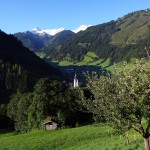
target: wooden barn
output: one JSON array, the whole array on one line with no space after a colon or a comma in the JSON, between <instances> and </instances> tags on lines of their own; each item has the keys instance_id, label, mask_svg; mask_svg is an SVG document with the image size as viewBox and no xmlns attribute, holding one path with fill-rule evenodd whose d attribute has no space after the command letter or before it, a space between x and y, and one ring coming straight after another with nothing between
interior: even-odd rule
<instances>
[{"instance_id":1,"label":"wooden barn","mask_svg":"<svg viewBox=\"0 0 150 150\"><path fill-rule=\"evenodd\" d=\"M57 129L59 124L53 121L52 122L52 117L48 116L44 121L43 126L45 130L53 130Z\"/></svg>"}]
</instances>

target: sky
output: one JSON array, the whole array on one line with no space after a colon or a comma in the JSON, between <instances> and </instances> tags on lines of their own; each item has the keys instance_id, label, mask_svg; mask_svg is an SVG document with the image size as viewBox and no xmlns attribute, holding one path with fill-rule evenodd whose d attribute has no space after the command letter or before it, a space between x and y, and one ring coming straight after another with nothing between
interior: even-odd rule
<instances>
[{"instance_id":1,"label":"sky","mask_svg":"<svg viewBox=\"0 0 150 150\"><path fill-rule=\"evenodd\" d=\"M31 29L37 27L41 29L52 29L64 27L67 30L73 30L77 28L81 25L95 25L114 20L127 14L134 11L150 8L150 0L0 0L0 29L5 32L9 34L14 34L13 33L26 31Z\"/></svg>"}]
</instances>

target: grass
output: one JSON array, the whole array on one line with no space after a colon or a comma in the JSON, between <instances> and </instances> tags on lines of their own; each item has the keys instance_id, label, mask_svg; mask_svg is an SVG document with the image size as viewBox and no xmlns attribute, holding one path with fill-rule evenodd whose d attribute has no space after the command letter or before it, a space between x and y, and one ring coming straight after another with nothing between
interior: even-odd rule
<instances>
[{"instance_id":1,"label":"grass","mask_svg":"<svg viewBox=\"0 0 150 150\"><path fill-rule=\"evenodd\" d=\"M67 66L75 64L74 63L70 61L64 60L65 61L60 61L59 64L59 66Z\"/></svg>"},{"instance_id":2,"label":"grass","mask_svg":"<svg viewBox=\"0 0 150 150\"><path fill-rule=\"evenodd\" d=\"M3 136L3 133L0 137L0 149L3 150L45 150L49 149L56 150L122 150L142 150L143 148L143 142L140 136L134 132L130 130L129 137L130 141L130 145L126 145L126 143L123 135L120 136L115 134L111 128L105 125L88 125L90 126L78 127L79 128L66 129L51 131L45 131L41 130L37 131L33 131L29 133L17 135L10 134L9 136Z\"/></svg>"},{"instance_id":3,"label":"grass","mask_svg":"<svg viewBox=\"0 0 150 150\"><path fill-rule=\"evenodd\" d=\"M134 67L134 63L136 62L136 58L132 58L130 61L129 63L128 61L126 68L129 69ZM123 62L118 62L120 63L115 64L116 66L119 70L123 70ZM107 70L112 71L114 69L114 65L112 65L106 68ZM147 60L147 63L150 64L150 60Z\"/></svg>"},{"instance_id":4,"label":"grass","mask_svg":"<svg viewBox=\"0 0 150 150\"><path fill-rule=\"evenodd\" d=\"M95 59L97 57L95 53L91 52L88 52L84 57L84 58L81 62L77 62L77 63L66 60L61 61L59 62L59 66L63 66L74 65L90 65L88 64L94 61L94 57Z\"/></svg>"},{"instance_id":5,"label":"grass","mask_svg":"<svg viewBox=\"0 0 150 150\"><path fill-rule=\"evenodd\" d=\"M109 66L110 62L110 59L108 57L105 61L100 64L100 66L104 68L108 66Z\"/></svg>"},{"instance_id":6,"label":"grass","mask_svg":"<svg viewBox=\"0 0 150 150\"><path fill-rule=\"evenodd\" d=\"M137 18L135 13L135 15L130 18L127 19L124 23L119 26L122 30L121 30L117 32L113 35L111 43L115 45L123 44L127 43L126 44L130 43L133 44L139 40L139 39L143 39L148 36L149 31L148 24L150 23L146 21L150 19L150 16L145 16L141 15L141 16ZM131 23L134 19L134 22L130 24L129 22L131 21Z\"/></svg>"},{"instance_id":7,"label":"grass","mask_svg":"<svg viewBox=\"0 0 150 150\"><path fill-rule=\"evenodd\" d=\"M42 59L46 56L46 53L40 52L36 52L36 55Z\"/></svg>"},{"instance_id":8,"label":"grass","mask_svg":"<svg viewBox=\"0 0 150 150\"><path fill-rule=\"evenodd\" d=\"M94 52L90 52L90 50L86 55L93 58L97 58L98 57Z\"/></svg>"},{"instance_id":9,"label":"grass","mask_svg":"<svg viewBox=\"0 0 150 150\"><path fill-rule=\"evenodd\" d=\"M3 131L5 130L0 130L0 138L8 137L14 135L14 133L13 132Z\"/></svg>"},{"instance_id":10,"label":"grass","mask_svg":"<svg viewBox=\"0 0 150 150\"><path fill-rule=\"evenodd\" d=\"M80 62L73 62L66 60L61 61L59 62L59 66L63 66L76 65L82 65L80 66L84 65L97 66L99 66L105 68L105 67L109 66L110 60L109 58L104 61L103 59L98 59L97 61L96 57L97 59L97 55L93 52L88 52L84 57L84 59Z\"/></svg>"},{"instance_id":11,"label":"grass","mask_svg":"<svg viewBox=\"0 0 150 150\"><path fill-rule=\"evenodd\" d=\"M105 61L102 59L95 60L96 57L97 59L97 55L93 52L88 52L84 57L83 61L79 62L72 62L67 60L59 61L61 62L55 61L52 62L57 62L59 66L67 66L72 65L76 66L77 65L82 65L80 66L84 65L95 66L99 66L106 69L110 71L112 71L114 67L114 65L110 65L112 66L108 65L110 64L110 58L107 58ZM127 65L127 68L131 68L133 67L133 63L135 63L136 59L134 58L133 57ZM120 62L116 64L116 67L120 69L121 71L123 68L123 62ZM40 57L44 57L45 55L44 53L40 53L38 54ZM148 62L150 65L150 60Z\"/></svg>"}]
</instances>

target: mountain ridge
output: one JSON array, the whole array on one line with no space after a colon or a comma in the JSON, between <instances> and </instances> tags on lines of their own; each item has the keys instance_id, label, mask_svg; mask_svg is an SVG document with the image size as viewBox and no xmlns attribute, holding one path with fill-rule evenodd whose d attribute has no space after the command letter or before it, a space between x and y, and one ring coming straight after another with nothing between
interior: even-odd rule
<instances>
[{"instance_id":1,"label":"mountain ridge","mask_svg":"<svg viewBox=\"0 0 150 150\"><path fill-rule=\"evenodd\" d=\"M53 36L60 32L65 31L63 30L68 30L64 28L64 27L52 29L41 29L37 27L35 28L34 28L30 30L24 31L26 32L30 32L34 34L37 34L42 36L42 35L46 34L50 36ZM91 26L92 25L81 25L77 28L69 31L75 32L73 33L78 33L78 32L86 30L87 28ZM22 33L24 32L19 32Z\"/></svg>"},{"instance_id":2,"label":"mountain ridge","mask_svg":"<svg viewBox=\"0 0 150 150\"><path fill-rule=\"evenodd\" d=\"M28 48L24 47L22 43L16 37L12 35L9 35L2 31L0 31L0 60L3 60L4 62L8 62L12 64L18 64L25 68L27 70L34 72L34 71L39 74L46 74L44 75L53 74L55 72L53 68L49 65L47 64L41 59L37 56L36 56L34 52L30 51Z\"/></svg>"},{"instance_id":3,"label":"mountain ridge","mask_svg":"<svg viewBox=\"0 0 150 150\"><path fill-rule=\"evenodd\" d=\"M118 20L113 20L109 22L100 24L93 26L88 27L86 30L78 32L73 36L69 38L61 43L55 44L55 46L50 46L54 44L47 44L45 43L43 47L39 50L35 50L35 52L44 52L46 56L47 57L51 58L54 60L69 60L74 62L78 62L83 60L85 55L90 51L95 53L98 57L97 59L105 59L109 58L111 63L117 62L125 60L129 60L134 57L137 58L145 57L146 55L145 51L144 50L145 47L150 45L150 40L149 42L150 34L150 9L145 9L147 10L142 10L133 12L123 16L123 17L116 19ZM49 39L50 42L53 39Z\"/></svg>"},{"instance_id":4,"label":"mountain ridge","mask_svg":"<svg viewBox=\"0 0 150 150\"><path fill-rule=\"evenodd\" d=\"M63 44L63 46L59 50L58 52L57 47L52 51L55 51L55 57L53 57L53 53L49 52L48 55L55 59L61 60L65 60L69 56L71 61L82 61L85 55L90 51L94 52L99 58L105 59L110 58L110 62L112 63L127 60L127 61L134 57L135 58L137 58L146 57L146 53L144 50L146 46L150 46L150 40L149 42L150 34L150 9L145 9L147 10L143 10L130 13L116 20L112 20L112 21L94 26L89 27L87 30L78 33L68 42ZM150 51L150 49L147 50ZM61 53L61 58L60 56Z\"/></svg>"}]
</instances>

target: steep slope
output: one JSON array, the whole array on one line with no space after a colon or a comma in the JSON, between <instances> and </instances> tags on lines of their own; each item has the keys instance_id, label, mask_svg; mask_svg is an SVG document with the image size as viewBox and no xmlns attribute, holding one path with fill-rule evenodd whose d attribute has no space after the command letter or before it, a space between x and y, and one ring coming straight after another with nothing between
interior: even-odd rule
<instances>
[{"instance_id":1,"label":"steep slope","mask_svg":"<svg viewBox=\"0 0 150 150\"><path fill-rule=\"evenodd\" d=\"M148 10L143 10L145 11L140 11L132 13L129 14L123 17L118 19L116 23L116 27L117 25L121 30L115 34L113 35L112 40L112 44L119 45L123 45L134 44L138 42L140 40L147 38L149 36L150 22L150 11Z\"/></svg>"},{"instance_id":2,"label":"steep slope","mask_svg":"<svg viewBox=\"0 0 150 150\"><path fill-rule=\"evenodd\" d=\"M91 51L95 53L98 57L103 59L110 58L111 63L120 61L125 60L129 60L133 57L138 58L147 56L146 55L145 47L147 47L148 52L149 51L148 47L150 46L150 40L149 42L150 34L150 10L146 9L148 10L144 10L131 13L120 18L114 21L112 21L95 26L90 27L86 30L78 33L72 38L61 45L61 47L55 47L49 50L47 46L47 52L50 56L52 58L58 60L65 60L69 59L74 62L78 61L82 61L84 57L87 53Z\"/></svg>"},{"instance_id":3,"label":"steep slope","mask_svg":"<svg viewBox=\"0 0 150 150\"><path fill-rule=\"evenodd\" d=\"M45 43L50 39L53 37L49 35L45 33L46 34L36 34L29 31L25 31L27 32L20 32L13 35L18 38L20 40L21 40L24 46L29 48L29 49L33 51L37 51L42 48L43 48Z\"/></svg>"},{"instance_id":4,"label":"steep slope","mask_svg":"<svg viewBox=\"0 0 150 150\"><path fill-rule=\"evenodd\" d=\"M57 34L52 38L48 41L47 42L44 47L44 48L40 50L40 52L44 52L45 53L49 56L54 56L55 58L55 52L60 50L63 44L70 40L71 39L75 36L75 33L69 30L65 30ZM56 51L54 50L57 49ZM61 53L60 54L61 56Z\"/></svg>"},{"instance_id":5,"label":"steep slope","mask_svg":"<svg viewBox=\"0 0 150 150\"><path fill-rule=\"evenodd\" d=\"M10 62L12 64L18 64L25 68L27 70L31 72L33 72L39 74L50 74L54 75L55 73L55 69L50 66L43 61L27 48L24 47L21 42L16 39L13 35L8 35L5 33L1 31L0 32L0 59L6 62Z\"/></svg>"},{"instance_id":6,"label":"steep slope","mask_svg":"<svg viewBox=\"0 0 150 150\"><path fill-rule=\"evenodd\" d=\"M49 65L44 62L44 60L43 60L38 57L31 51L27 48L23 46L21 42L17 40L17 38L12 35L8 35L0 30L0 103L5 101L7 102L9 95L17 91L19 92L23 92L28 91L33 88L34 85L37 80L42 77L50 77L54 79L58 79L61 75L58 71Z\"/></svg>"},{"instance_id":7,"label":"steep slope","mask_svg":"<svg viewBox=\"0 0 150 150\"><path fill-rule=\"evenodd\" d=\"M99 25L90 27L86 30L78 33L72 38L64 43L62 45L59 49L56 47L52 50L47 53L50 54L52 58L55 58L59 60L63 60L70 57L71 60L74 61L81 61L86 53L89 51L95 52L98 55L104 58L105 57L107 57L107 52L114 47L109 44L109 43L113 34L119 30L119 28L115 26L115 22L113 21ZM53 51L56 53L51 53Z\"/></svg>"},{"instance_id":8,"label":"steep slope","mask_svg":"<svg viewBox=\"0 0 150 150\"><path fill-rule=\"evenodd\" d=\"M27 30L29 31L15 33L14 36L21 40L24 46L29 48L31 50L35 52L37 52L41 49L47 49L47 44L50 49L57 45L58 42L58 46L60 42L61 43L66 42L74 33L78 33L78 32L86 30L87 28L91 26L92 25L81 25L80 27L76 29L71 31L70 30L66 30L63 28L51 29L43 30L38 28L34 28L31 30ZM47 42L48 40L48 44ZM51 39L53 40L50 40Z\"/></svg>"}]
</instances>

